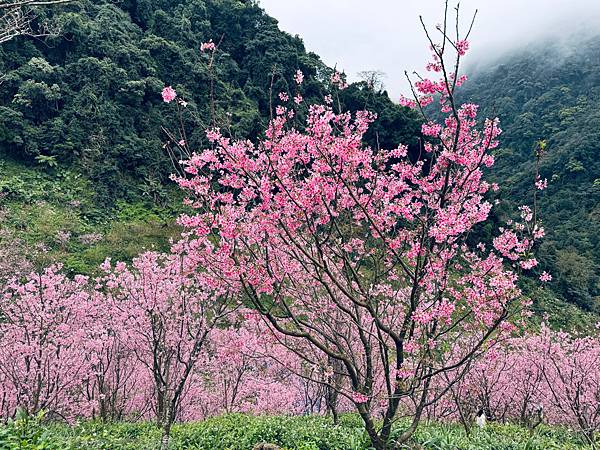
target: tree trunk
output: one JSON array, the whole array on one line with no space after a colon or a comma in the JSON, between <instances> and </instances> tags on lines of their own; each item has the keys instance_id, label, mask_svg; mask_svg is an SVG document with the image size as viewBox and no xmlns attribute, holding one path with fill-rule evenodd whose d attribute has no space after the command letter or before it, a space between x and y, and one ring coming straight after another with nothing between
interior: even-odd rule
<instances>
[{"instance_id":1,"label":"tree trunk","mask_svg":"<svg viewBox=\"0 0 600 450\"><path fill-rule=\"evenodd\" d=\"M369 411L363 406L359 406L358 409L359 414L363 420L368 435L371 441L372 447L376 450L390 450L387 444L381 437L377 431Z\"/></svg>"},{"instance_id":2,"label":"tree trunk","mask_svg":"<svg viewBox=\"0 0 600 450\"><path fill-rule=\"evenodd\" d=\"M168 450L169 446L170 433L171 429L171 423L170 418L166 418L164 424L163 422L162 430L162 434L160 446L160 450Z\"/></svg>"},{"instance_id":3,"label":"tree trunk","mask_svg":"<svg viewBox=\"0 0 600 450\"><path fill-rule=\"evenodd\" d=\"M598 448L596 444L595 434L594 430L585 430L584 433L585 436L589 442L592 449L595 450Z\"/></svg>"},{"instance_id":4,"label":"tree trunk","mask_svg":"<svg viewBox=\"0 0 600 450\"><path fill-rule=\"evenodd\" d=\"M338 392L334 389L327 385L326 390L326 396L327 410L331 413L333 420L334 425L337 425L339 422L339 415L337 409Z\"/></svg>"}]
</instances>

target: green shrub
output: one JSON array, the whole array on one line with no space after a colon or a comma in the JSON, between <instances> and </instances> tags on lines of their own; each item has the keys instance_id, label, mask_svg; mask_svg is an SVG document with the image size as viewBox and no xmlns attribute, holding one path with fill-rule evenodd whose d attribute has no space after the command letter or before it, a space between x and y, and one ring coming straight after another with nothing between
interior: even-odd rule
<instances>
[{"instance_id":1,"label":"green shrub","mask_svg":"<svg viewBox=\"0 0 600 450\"><path fill-rule=\"evenodd\" d=\"M172 428L171 449L177 450L251 450L258 443L265 442L277 444L286 450L369 450L369 442L357 415L343 415L338 426L334 426L330 419L319 416L303 416L299 417L275 416L256 417L236 414L208 419L201 422L178 424ZM99 450L149 450L158 448L161 435L160 429L150 422L105 424L89 420L71 425L44 422L43 416L29 418L22 416L0 428L0 450L11 449L36 450L55 449L74 450L78 449ZM528 430L516 425L504 424L489 424L484 430L474 429L469 437L459 425L447 424L423 423L405 449L420 450L570 450L589 448L577 435L563 428L542 426L532 434ZM398 423L398 433L407 424Z\"/></svg>"}]
</instances>

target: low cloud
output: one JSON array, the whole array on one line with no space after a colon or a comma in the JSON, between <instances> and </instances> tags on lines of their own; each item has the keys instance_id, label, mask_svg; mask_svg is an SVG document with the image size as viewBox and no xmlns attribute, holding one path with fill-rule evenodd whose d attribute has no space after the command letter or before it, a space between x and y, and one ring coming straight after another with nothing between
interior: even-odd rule
<instances>
[{"instance_id":1,"label":"low cloud","mask_svg":"<svg viewBox=\"0 0 600 450\"><path fill-rule=\"evenodd\" d=\"M386 74L384 82L393 100L408 89L403 71L422 70L428 58L428 45L419 21L419 15L423 16L426 24L434 31L434 25L442 21L444 4L442 0L323 0L260 0L261 6L271 15L278 19L283 30L302 36L308 49L319 54L329 66L336 65L347 73L352 81L357 79L361 71L378 70ZM459 3L462 27L467 29L471 18L477 8L478 12L472 35L472 52L465 63L470 64L492 60L511 50L526 47L534 42L543 39L565 42L578 33L600 33L600 0L463 0ZM455 2L450 1L450 16L453 21Z\"/></svg>"}]
</instances>

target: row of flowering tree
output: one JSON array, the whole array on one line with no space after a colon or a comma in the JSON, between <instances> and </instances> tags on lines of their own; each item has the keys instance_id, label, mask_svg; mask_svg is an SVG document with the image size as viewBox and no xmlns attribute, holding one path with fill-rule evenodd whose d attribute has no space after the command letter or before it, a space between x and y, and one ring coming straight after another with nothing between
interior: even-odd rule
<instances>
[{"instance_id":1,"label":"row of flowering tree","mask_svg":"<svg viewBox=\"0 0 600 450\"><path fill-rule=\"evenodd\" d=\"M492 349L483 357L472 364L466 375L455 387L454 392L445 399L436 411L430 411L433 418L449 417L462 422L468 428L477 411L481 410L490 418L498 421L519 423L533 430L541 423L567 425L579 431L591 445L595 445L595 435L600 427L600 335L576 337L564 332L553 332L543 324L540 332L522 337L510 339L502 345Z\"/></svg>"},{"instance_id":2,"label":"row of flowering tree","mask_svg":"<svg viewBox=\"0 0 600 450\"><path fill-rule=\"evenodd\" d=\"M70 279L53 266L42 273L14 280L3 289L0 309L0 416L5 420L14 416L18 407L31 415L44 410L54 419L94 418L102 420L123 420L154 419L163 429L166 449L171 425L175 420L196 420L209 416L233 411L255 413L302 413L311 404L315 413L323 408L313 406L324 395L314 386L308 385L303 378L292 377L286 366L302 374L298 359L283 347L274 345L253 312L240 308L229 293L190 266L192 260L180 254L164 255L150 252L141 255L130 265L105 263L102 267L103 275L93 280L80 276Z\"/></svg>"},{"instance_id":3,"label":"row of flowering tree","mask_svg":"<svg viewBox=\"0 0 600 450\"><path fill-rule=\"evenodd\" d=\"M44 409L52 419L70 421L79 417L103 420L154 420L165 429L165 447L171 423L233 412L260 414L296 414L350 411L367 403L378 419L384 417L388 407L385 402L387 375L379 366L373 367L373 395L361 397L333 358L320 357L317 350L287 342L285 333L269 333L259 312L224 301L229 298L190 274L183 276L184 263L180 257L145 253L130 266L105 264L105 275L95 280L66 278L55 267L10 284L3 290L0 332L0 416L4 421L14 416L18 407L32 414ZM483 410L490 419L506 422L516 422L533 429L540 423L567 425L580 431L593 444L600 422L600 336L576 337L543 327L540 333L507 339L462 366L458 366L431 380L429 390L437 400L426 404L421 412L427 419L461 421L468 428L478 410ZM413 415L419 412L422 391L402 397L397 415ZM407 389L415 382L408 371L398 381ZM450 361L462 357L463 351L451 346L448 350ZM332 391L342 398L331 401Z\"/></svg>"}]
</instances>

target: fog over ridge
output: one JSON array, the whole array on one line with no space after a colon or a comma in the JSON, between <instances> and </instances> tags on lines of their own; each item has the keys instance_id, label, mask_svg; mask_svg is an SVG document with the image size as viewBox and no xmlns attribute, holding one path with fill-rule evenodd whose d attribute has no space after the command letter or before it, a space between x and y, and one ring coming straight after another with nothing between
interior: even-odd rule
<instances>
[{"instance_id":1,"label":"fog over ridge","mask_svg":"<svg viewBox=\"0 0 600 450\"><path fill-rule=\"evenodd\" d=\"M269 14L277 19L282 29L303 38L307 49L320 55L326 64L343 69L354 82L361 71L378 70L385 73L384 83L393 100L403 93L407 93L407 85L404 75L404 70L422 72L428 57L427 48L428 44L419 21L420 14L432 32L443 16L444 0L372 0L367 3L357 0L260 0L260 4ZM578 40L600 35L600 0L463 0L459 3L462 28L467 28L474 10L478 12L471 37L472 50L465 60L464 68L471 69L484 67L511 52L526 49L536 43L548 42L568 54ZM449 20L454 20L454 6L458 3L450 0Z\"/></svg>"}]
</instances>

